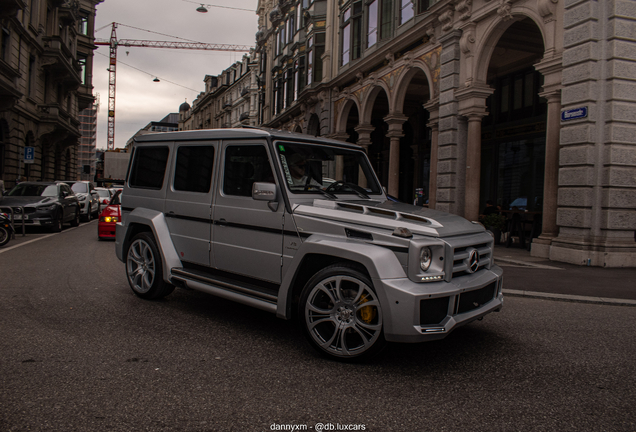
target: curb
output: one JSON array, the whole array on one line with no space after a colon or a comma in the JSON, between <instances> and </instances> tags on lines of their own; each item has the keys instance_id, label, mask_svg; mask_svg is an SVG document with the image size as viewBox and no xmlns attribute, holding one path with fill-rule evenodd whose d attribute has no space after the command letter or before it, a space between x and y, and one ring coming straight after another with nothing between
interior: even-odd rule
<instances>
[{"instance_id":1,"label":"curb","mask_svg":"<svg viewBox=\"0 0 636 432\"><path fill-rule=\"evenodd\" d=\"M503 294L511 296L531 298L560 301L597 304L604 305L636 307L636 300L618 299L611 298L593 297L562 294L557 294L537 292L503 289Z\"/></svg>"}]
</instances>

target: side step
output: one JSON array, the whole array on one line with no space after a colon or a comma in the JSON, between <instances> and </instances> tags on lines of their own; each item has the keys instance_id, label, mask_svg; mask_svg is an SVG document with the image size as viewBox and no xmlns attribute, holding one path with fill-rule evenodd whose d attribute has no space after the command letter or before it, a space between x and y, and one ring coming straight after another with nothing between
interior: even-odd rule
<instances>
[{"instance_id":1,"label":"side step","mask_svg":"<svg viewBox=\"0 0 636 432\"><path fill-rule=\"evenodd\" d=\"M273 313L276 313L277 305L277 297L273 295L261 292L233 283L218 280L191 270L175 268L171 270L172 280L184 283L187 287L233 301Z\"/></svg>"}]
</instances>

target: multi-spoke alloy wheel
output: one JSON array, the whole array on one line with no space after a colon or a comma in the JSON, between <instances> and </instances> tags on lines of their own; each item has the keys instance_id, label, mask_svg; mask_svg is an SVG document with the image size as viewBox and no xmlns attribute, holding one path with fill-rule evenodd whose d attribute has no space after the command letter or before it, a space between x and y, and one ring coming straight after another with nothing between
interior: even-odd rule
<instances>
[{"instance_id":1,"label":"multi-spoke alloy wheel","mask_svg":"<svg viewBox=\"0 0 636 432\"><path fill-rule=\"evenodd\" d=\"M313 276L304 288L299 306L306 335L311 343L320 351L338 359L357 359L370 356L379 351L385 344L382 329L382 310L377 296L368 277L355 269L341 265L336 265L325 268Z\"/></svg>"},{"instance_id":2,"label":"multi-spoke alloy wheel","mask_svg":"<svg viewBox=\"0 0 636 432\"><path fill-rule=\"evenodd\" d=\"M163 277L161 258L153 237L146 233L141 233L133 239L128 249L126 257L126 266L128 281L133 291L142 298L151 299L159 298L169 294L174 288L173 286L164 282Z\"/></svg>"}]
</instances>

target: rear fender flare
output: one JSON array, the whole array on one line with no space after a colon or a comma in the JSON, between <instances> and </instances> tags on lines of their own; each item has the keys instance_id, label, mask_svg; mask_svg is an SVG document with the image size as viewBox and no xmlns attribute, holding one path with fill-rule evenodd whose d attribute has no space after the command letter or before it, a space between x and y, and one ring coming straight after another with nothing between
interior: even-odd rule
<instances>
[{"instance_id":1,"label":"rear fender flare","mask_svg":"<svg viewBox=\"0 0 636 432\"><path fill-rule=\"evenodd\" d=\"M125 254L129 244L132 239L131 234L133 225L141 225L149 227L154 237L161 255L163 266L163 279L170 283L171 268L181 268L182 265L172 241L168 227L163 213L153 210L142 208L136 208L130 214L126 215L126 226L128 227L126 236L122 250L122 262L126 260Z\"/></svg>"}]
</instances>

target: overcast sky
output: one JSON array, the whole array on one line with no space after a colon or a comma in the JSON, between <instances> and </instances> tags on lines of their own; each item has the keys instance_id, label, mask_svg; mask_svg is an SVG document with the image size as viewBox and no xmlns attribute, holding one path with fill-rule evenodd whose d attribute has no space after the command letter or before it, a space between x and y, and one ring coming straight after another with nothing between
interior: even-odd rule
<instances>
[{"instance_id":1,"label":"overcast sky","mask_svg":"<svg viewBox=\"0 0 636 432\"><path fill-rule=\"evenodd\" d=\"M198 94L205 89L203 80L206 74L217 75L237 61L242 59L243 53L233 52L126 47L119 47L117 54L115 135L115 147L124 147L128 139L151 121L159 121L169 113L178 112L178 106L186 100L191 104ZM208 7L207 14L195 11L201 5L190 0L106 0L98 5L95 26L97 39L110 39L112 21L121 24L116 30L118 39L165 41L181 41L185 39L198 42L254 46L257 29L256 0L217 0L211 4L225 7ZM107 148L108 89L108 46L99 46L94 55L93 84L95 93L99 93L100 99L97 132L97 149ZM156 76L161 82L153 81ZM248 9L247 11L229 8Z\"/></svg>"}]
</instances>

